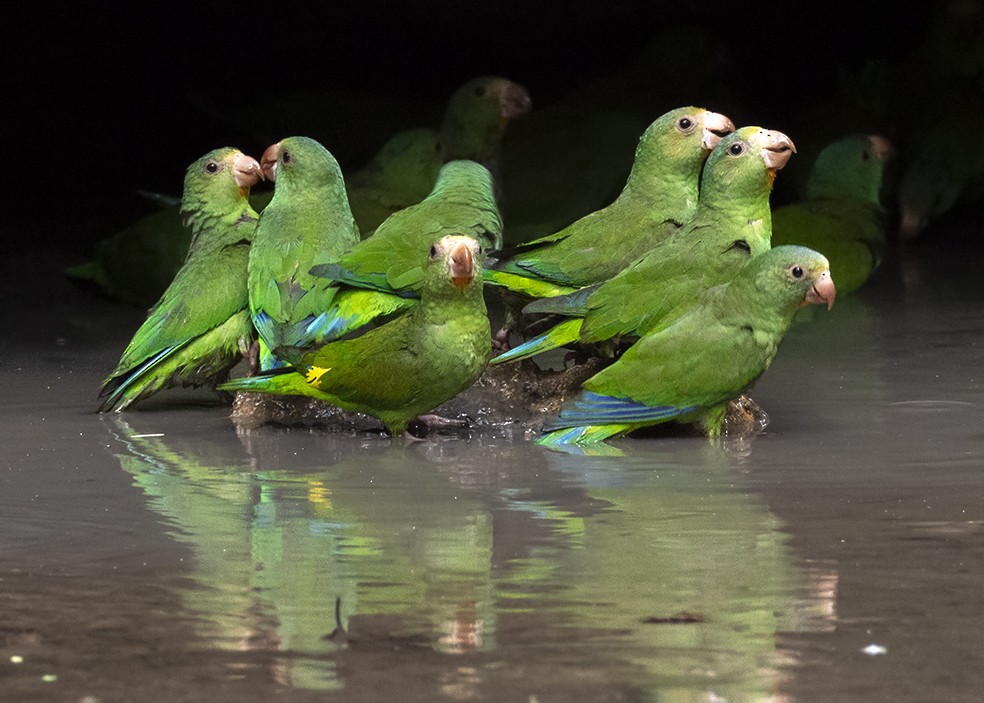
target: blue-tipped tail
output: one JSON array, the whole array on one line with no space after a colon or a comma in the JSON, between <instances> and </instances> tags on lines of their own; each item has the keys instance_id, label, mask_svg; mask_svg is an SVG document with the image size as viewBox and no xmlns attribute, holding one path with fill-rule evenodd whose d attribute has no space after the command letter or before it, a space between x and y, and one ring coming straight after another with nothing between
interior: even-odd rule
<instances>
[{"instance_id":1,"label":"blue-tipped tail","mask_svg":"<svg viewBox=\"0 0 984 703\"><path fill-rule=\"evenodd\" d=\"M494 365L524 359L563 346L577 342L579 338L579 334L582 321L580 318L571 318L556 325L545 333L529 340L492 359L490 363Z\"/></svg>"},{"instance_id":2,"label":"blue-tipped tail","mask_svg":"<svg viewBox=\"0 0 984 703\"><path fill-rule=\"evenodd\" d=\"M544 428L549 431L581 426L596 425L605 426L612 425L637 427L658 424L687 414L695 410L697 406L678 407L674 406L650 406L630 398L605 395L585 390L563 406L558 417Z\"/></svg>"},{"instance_id":3,"label":"blue-tipped tail","mask_svg":"<svg viewBox=\"0 0 984 703\"><path fill-rule=\"evenodd\" d=\"M620 450L605 443L607 439L622 435L635 428L631 425L585 425L547 431L535 440L535 444L574 455L610 455L619 456L623 454Z\"/></svg>"},{"instance_id":4,"label":"blue-tipped tail","mask_svg":"<svg viewBox=\"0 0 984 703\"><path fill-rule=\"evenodd\" d=\"M146 388L162 383L164 379L159 377L159 373L155 373L162 363L180 349L185 346L186 342L162 350L144 361L140 365L125 376L118 376L105 381L99 395L100 398L105 398L98 408L100 412L112 410L119 412L123 410L131 403L138 399Z\"/></svg>"}]
</instances>

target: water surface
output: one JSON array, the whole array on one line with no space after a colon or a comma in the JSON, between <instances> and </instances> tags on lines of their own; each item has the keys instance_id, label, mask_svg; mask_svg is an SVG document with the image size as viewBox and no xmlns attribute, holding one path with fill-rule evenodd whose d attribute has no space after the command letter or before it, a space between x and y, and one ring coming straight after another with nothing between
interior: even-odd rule
<instances>
[{"instance_id":1,"label":"water surface","mask_svg":"<svg viewBox=\"0 0 984 703\"><path fill-rule=\"evenodd\" d=\"M984 436L979 385L984 375L982 298L970 258L937 255L932 262L909 254L888 263L869 288L793 330L752 395L772 416L768 430L751 441L714 443L685 435L615 441L623 456L575 456L544 450L516 434L490 432L418 443L376 435L270 428L238 430L208 394L180 393L123 415L95 415L95 390L140 320L140 312L116 307L58 284L16 309L2 345L0 514L0 693L5 701L215 700L812 701L979 700L983 685L980 584L984 575Z\"/></svg>"}]
</instances>

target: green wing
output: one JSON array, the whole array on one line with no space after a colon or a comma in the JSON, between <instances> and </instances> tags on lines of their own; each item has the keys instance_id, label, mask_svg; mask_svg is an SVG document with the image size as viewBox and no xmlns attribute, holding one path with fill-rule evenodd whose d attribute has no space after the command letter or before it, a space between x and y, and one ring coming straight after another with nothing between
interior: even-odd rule
<instances>
[{"instance_id":1,"label":"green wing","mask_svg":"<svg viewBox=\"0 0 984 703\"><path fill-rule=\"evenodd\" d=\"M106 398L100 409L120 409L167 386L204 383L234 365L253 336L247 312L246 275L248 244L235 244L208 255L190 258L131 340L116 368L104 381L100 396Z\"/></svg>"},{"instance_id":2,"label":"green wing","mask_svg":"<svg viewBox=\"0 0 984 703\"><path fill-rule=\"evenodd\" d=\"M777 209L773 214L773 245L799 244L821 252L829 259L832 271L836 278L839 293L843 294L859 288L881 263L887 246L880 213L877 209L856 200L841 200L825 199L790 205Z\"/></svg>"},{"instance_id":3,"label":"green wing","mask_svg":"<svg viewBox=\"0 0 984 703\"><path fill-rule=\"evenodd\" d=\"M267 165L275 161L276 185L273 198L260 217L249 261L248 282L250 310L253 322L262 340L269 349L310 347L321 341L323 334L323 313L329 307L335 291L326 280L309 273L316 264L335 261L360 240L348 202L340 169L333 156L317 141L304 137L289 137L268 148L264 158ZM265 357L263 367L269 368L275 361Z\"/></svg>"}]
</instances>

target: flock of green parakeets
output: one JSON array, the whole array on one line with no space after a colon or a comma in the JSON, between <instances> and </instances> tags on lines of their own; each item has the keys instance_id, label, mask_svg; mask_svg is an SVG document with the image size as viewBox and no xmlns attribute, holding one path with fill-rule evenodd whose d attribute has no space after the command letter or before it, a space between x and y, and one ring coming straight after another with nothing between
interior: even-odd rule
<instances>
[{"instance_id":1,"label":"flock of green parakeets","mask_svg":"<svg viewBox=\"0 0 984 703\"><path fill-rule=\"evenodd\" d=\"M301 136L287 137L267 148L259 162L233 148L214 149L188 167L180 209L185 229L177 229L178 213L168 211L163 231L185 247L165 289L102 386L100 410L123 410L169 386L212 386L224 391L306 396L378 418L393 435L472 385L491 365L516 361L564 346L604 361L547 422L537 442L549 446L584 446L666 421L696 425L709 436L721 434L730 402L744 393L769 366L798 309L808 304L834 304L833 270L842 293L860 286L878 265L885 246L878 195L891 145L878 136L850 135L827 146L811 170L807 200L771 211L772 182L796 150L786 134L754 126L736 128L726 116L690 105L660 115L641 135L624 189L610 204L538 239L504 247L498 153L504 125L531 109L527 91L506 79L485 77L469 82L452 97L441 130L415 129L395 135L366 168L346 179L333 155L317 140ZM123 242L105 242L100 258L74 274L111 281L112 249L143 246L131 229ZM272 198L250 198L250 189L264 179L274 183ZM249 374L228 381L229 371L246 358ZM500 331L489 323L492 306L505 323Z\"/></svg>"}]
</instances>

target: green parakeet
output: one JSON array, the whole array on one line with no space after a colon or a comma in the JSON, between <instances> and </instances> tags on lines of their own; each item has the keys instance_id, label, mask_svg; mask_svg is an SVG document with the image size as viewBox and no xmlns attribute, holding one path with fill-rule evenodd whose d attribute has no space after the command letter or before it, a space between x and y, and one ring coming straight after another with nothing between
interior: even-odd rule
<instances>
[{"instance_id":1,"label":"green parakeet","mask_svg":"<svg viewBox=\"0 0 984 703\"><path fill-rule=\"evenodd\" d=\"M904 241L912 240L937 219L955 209L967 208L977 213L984 198L984 7L979 0L950 0L930 4L922 40L913 43L907 55L893 71L895 120L890 124L892 138L898 148L900 173L897 196L898 235Z\"/></svg>"},{"instance_id":2,"label":"green parakeet","mask_svg":"<svg viewBox=\"0 0 984 703\"><path fill-rule=\"evenodd\" d=\"M112 299L146 308L157 300L185 261L188 253L190 233L183 224L179 205L171 205L147 215L96 243L90 260L67 268L65 273L68 278L87 286L94 286L98 292Z\"/></svg>"},{"instance_id":3,"label":"green parakeet","mask_svg":"<svg viewBox=\"0 0 984 703\"><path fill-rule=\"evenodd\" d=\"M731 281L706 289L691 306L666 318L633 345L617 361L584 382L581 393L563 406L558 418L547 425L538 443L547 446L588 444L671 420L683 423L698 423L709 436L720 435L728 401L745 392L769 367L798 307L810 303L833 305L836 292L825 256L804 247L786 245L767 250L739 267Z\"/></svg>"},{"instance_id":4,"label":"green parakeet","mask_svg":"<svg viewBox=\"0 0 984 703\"><path fill-rule=\"evenodd\" d=\"M251 344L254 334L248 310L246 282L250 244L257 224L257 216L248 203L248 189L262 178L261 164L232 147L214 150L191 164L186 173L181 209L191 233L191 244L186 261L126 348L117 366L102 384L100 411L120 410L167 387L204 385L219 380L235 365Z\"/></svg>"},{"instance_id":5,"label":"green parakeet","mask_svg":"<svg viewBox=\"0 0 984 703\"><path fill-rule=\"evenodd\" d=\"M395 212L420 202L429 194L433 187L441 167L446 160L446 153L439 134L432 129L419 128L406 130L395 135L387 142L369 164L353 174L346 182L350 205L355 219L363 236L368 236L388 217Z\"/></svg>"},{"instance_id":6,"label":"green parakeet","mask_svg":"<svg viewBox=\"0 0 984 703\"><path fill-rule=\"evenodd\" d=\"M492 177L485 167L473 161L457 160L444 165L431 193L421 202L391 215L372 235L354 247L335 264L325 264L312 269L312 273L334 283L339 290L322 316L325 340L334 339L365 325L379 317L407 309L416 304L427 263L423 255L429 244L449 234L465 235L476 239L482 247L482 253L500 246L502 241L502 223L495 201Z\"/></svg>"},{"instance_id":7,"label":"green parakeet","mask_svg":"<svg viewBox=\"0 0 984 703\"><path fill-rule=\"evenodd\" d=\"M728 117L696 107L683 107L666 113L651 124L639 140L632 169L622 192L612 204L586 216L558 232L500 253L493 269L486 272L486 281L534 297L559 295L612 278L626 266L670 236L692 217L697 207L700 172L707 155L723 136L735 130Z\"/></svg>"},{"instance_id":8,"label":"green parakeet","mask_svg":"<svg viewBox=\"0 0 984 703\"><path fill-rule=\"evenodd\" d=\"M413 128L395 133L365 166L351 172L346 169L346 189L352 214L362 235L367 237L391 213L421 201L432 190L442 163L455 159L477 160L497 175L504 132L510 122L527 114L532 107L528 90L515 82L497 76L483 76L469 81L455 90L445 107L440 129ZM182 226L178 204L169 205L165 196L155 195L164 205L161 210L148 215L97 243L92 260L66 269L66 275L116 299L145 307L157 300L183 262L188 250L188 231ZM251 200L254 209L260 213L271 201L273 192L253 193ZM349 143L354 122L346 115L340 128ZM385 104L391 112L398 103L383 102L375 107ZM366 116L358 118L364 124Z\"/></svg>"},{"instance_id":9,"label":"green parakeet","mask_svg":"<svg viewBox=\"0 0 984 703\"><path fill-rule=\"evenodd\" d=\"M500 178L501 145L504 132L510 121L526 115L532 107L531 96L525 87L505 78L496 76L480 76L465 83L453 93L446 107L440 129L441 140L449 160L468 159L480 163L488 168L497 184Z\"/></svg>"},{"instance_id":10,"label":"green parakeet","mask_svg":"<svg viewBox=\"0 0 984 703\"><path fill-rule=\"evenodd\" d=\"M898 218L899 236L904 241L915 239L932 222L959 205L973 204L977 208L984 199L984 87L942 82L930 86L911 100L910 124L898 140L901 169L898 190Z\"/></svg>"},{"instance_id":11,"label":"green parakeet","mask_svg":"<svg viewBox=\"0 0 984 703\"><path fill-rule=\"evenodd\" d=\"M362 236L368 236L392 213L419 202L429 193L446 158L446 153L438 133L432 129L418 128L399 132L389 139L367 164L345 178L345 186L353 216ZM273 193L266 192L252 195L251 202L258 211L262 211L271 200Z\"/></svg>"},{"instance_id":12,"label":"green parakeet","mask_svg":"<svg viewBox=\"0 0 984 703\"><path fill-rule=\"evenodd\" d=\"M607 282L562 297L532 302L523 311L556 313L569 317L551 329L495 358L492 363L517 360L575 342L594 343L641 336L677 305L688 305L701 290L726 281L743 262L771 247L771 214L769 198L776 171L784 167L796 148L784 133L746 126L723 138L710 154L703 169L698 207L690 221Z\"/></svg>"},{"instance_id":13,"label":"green parakeet","mask_svg":"<svg viewBox=\"0 0 984 703\"><path fill-rule=\"evenodd\" d=\"M819 154L811 170L806 186L806 200L778 208L773 213L773 244L799 244L820 251L827 257L836 273L841 294L855 290L864 283L881 262L886 246L880 195L886 161L893 152L891 144L882 136L857 134L845 137L830 144Z\"/></svg>"},{"instance_id":14,"label":"green parakeet","mask_svg":"<svg viewBox=\"0 0 984 703\"><path fill-rule=\"evenodd\" d=\"M315 140L305 137L288 137L269 147L263 155L261 163L265 173L275 182L274 197L260 216L249 258L248 283L250 313L261 342L261 367L267 370L277 363L275 350L282 347L308 348L321 342L324 334L323 317L335 292L326 280L309 273L314 265L336 261L359 241L359 234L350 209L339 165L329 151ZM266 350L274 351L273 357Z\"/></svg>"},{"instance_id":15,"label":"green parakeet","mask_svg":"<svg viewBox=\"0 0 984 703\"><path fill-rule=\"evenodd\" d=\"M431 410L471 385L485 369L491 350L491 336L482 290L479 242L469 237L448 235L431 245L420 293L420 301L410 312L357 337L332 342L298 359L295 368L234 380L223 385L220 389L309 396L324 400L345 410L370 414L381 420L393 436L402 433L413 418Z\"/></svg>"}]
</instances>

